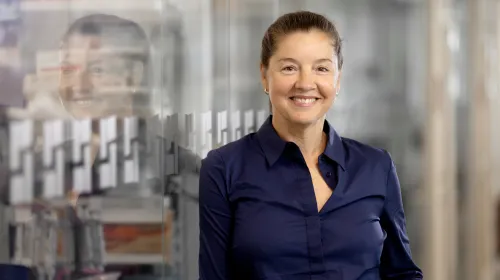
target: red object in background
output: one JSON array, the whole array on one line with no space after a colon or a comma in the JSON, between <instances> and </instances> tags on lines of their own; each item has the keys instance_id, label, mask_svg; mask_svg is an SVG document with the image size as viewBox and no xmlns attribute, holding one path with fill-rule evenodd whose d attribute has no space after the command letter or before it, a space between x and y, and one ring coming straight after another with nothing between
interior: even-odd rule
<instances>
[{"instance_id":1,"label":"red object in background","mask_svg":"<svg viewBox=\"0 0 500 280\"><path fill-rule=\"evenodd\" d=\"M170 226L168 223L164 224L159 223L160 224L107 224L103 225L106 252L109 254L133 254L131 255L153 254L158 255L165 254L165 246L170 243Z\"/></svg>"}]
</instances>

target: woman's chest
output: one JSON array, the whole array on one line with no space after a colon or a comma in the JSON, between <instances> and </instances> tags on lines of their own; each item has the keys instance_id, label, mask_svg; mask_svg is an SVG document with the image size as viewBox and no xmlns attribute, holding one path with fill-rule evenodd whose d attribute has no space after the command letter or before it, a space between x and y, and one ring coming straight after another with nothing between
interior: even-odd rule
<instances>
[{"instance_id":1,"label":"woman's chest","mask_svg":"<svg viewBox=\"0 0 500 280\"><path fill-rule=\"evenodd\" d=\"M378 255L386 235L380 225L380 217L383 209L385 187L382 180L373 180L370 185L367 180L352 180L345 178L341 174L332 194L322 193L328 197L319 213L314 181L311 177L301 179L298 175L295 179L285 178L279 182L271 180L264 180L260 182L245 182L236 187L231 197L234 211L233 249L236 259L240 257L253 263L272 263L276 260L285 258L293 265L300 265L294 261L299 262L311 257L309 245L315 240L320 240L322 255L326 258L334 258L353 251L360 252L369 252Z\"/></svg>"}]
</instances>

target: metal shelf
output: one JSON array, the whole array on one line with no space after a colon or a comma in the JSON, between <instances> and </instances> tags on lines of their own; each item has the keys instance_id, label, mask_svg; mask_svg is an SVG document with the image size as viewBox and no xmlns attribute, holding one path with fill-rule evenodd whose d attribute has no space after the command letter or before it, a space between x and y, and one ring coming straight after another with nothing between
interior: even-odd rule
<instances>
[{"instance_id":1,"label":"metal shelf","mask_svg":"<svg viewBox=\"0 0 500 280\"><path fill-rule=\"evenodd\" d=\"M121 264L125 265L130 264L136 265L139 264L161 264L166 261L164 257L160 254L108 254L104 256L104 261L106 265Z\"/></svg>"}]
</instances>

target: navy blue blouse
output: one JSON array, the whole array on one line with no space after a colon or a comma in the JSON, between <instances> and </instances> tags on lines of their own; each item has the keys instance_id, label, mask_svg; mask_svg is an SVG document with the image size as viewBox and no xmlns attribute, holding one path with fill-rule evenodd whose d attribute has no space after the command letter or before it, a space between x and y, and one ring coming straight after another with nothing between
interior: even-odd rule
<instances>
[{"instance_id":1,"label":"navy blue blouse","mask_svg":"<svg viewBox=\"0 0 500 280\"><path fill-rule=\"evenodd\" d=\"M333 193L322 209L318 212L311 176L297 144L282 140L273 128L270 116L257 132L210 152L202 162L200 173L200 247L199 266L201 280L243 280L247 279L278 280L368 280L391 279L406 280L423 279L423 274L412 260L406 228L400 188L394 165L388 153L346 138L341 138L326 121L323 129L329 138L325 151L319 158L319 167L327 184L333 189Z\"/></svg>"}]
</instances>

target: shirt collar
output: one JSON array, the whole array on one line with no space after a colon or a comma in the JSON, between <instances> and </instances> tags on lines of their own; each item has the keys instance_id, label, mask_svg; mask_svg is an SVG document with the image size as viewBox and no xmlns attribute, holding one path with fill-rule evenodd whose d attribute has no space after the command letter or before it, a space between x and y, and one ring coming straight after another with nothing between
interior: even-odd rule
<instances>
[{"instance_id":1,"label":"shirt collar","mask_svg":"<svg viewBox=\"0 0 500 280\"><path fill-rule=\"evenodd\" d=\"M287 142L280 138L276 131L272 125L272 116L271 114L257 132L257 137L264 152L266 159L270 165L273 165L281 155L285 149ZM325 150L323 154L341 166L345 171L345 152L342 139L331 125L325 119L323 130L328 136L328 141Z\"/></svg>"}]
</instances>

